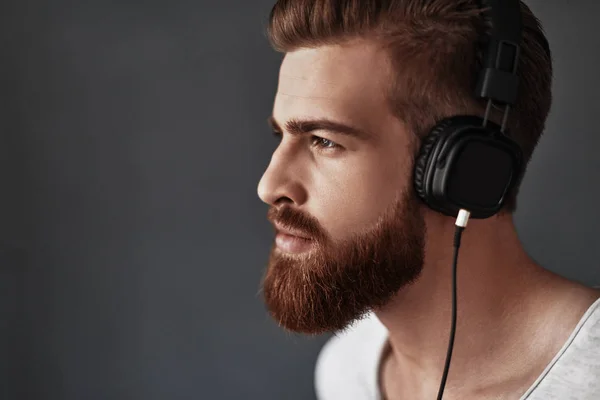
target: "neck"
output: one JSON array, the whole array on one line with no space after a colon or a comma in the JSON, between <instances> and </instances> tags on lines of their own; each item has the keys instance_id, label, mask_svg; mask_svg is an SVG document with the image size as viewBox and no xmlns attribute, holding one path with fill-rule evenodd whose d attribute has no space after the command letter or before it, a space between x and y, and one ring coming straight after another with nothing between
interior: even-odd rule
<instances>
[{"instance_id":1,"label":"neck","mask_svg":"<svg viewBox=\"0 0 600 400\"><path fill-rule=\"evenodd\" d=\"M528 350L535 351L524 339L533 335L542 300L548 300L548 291L556 277L539 266L527 255L518 238L511 214L483 220L470 220L461 240L457 269L457 320L455 342L447 384L447 391L453 388L477 387L489 378L488 366L511 365L506 375L521 367L515 363L515 354ZM394 300L384 308L376 311L377 316L388 329L391 352L390 374L408 386L413 385L414 394L419 392L433 399L438 388L446 357L451 323L452 276L454 221L446 217L428 216L425 263L422 274L414 284L400 291ZM523 361L523 368L527 367L527 360Z\"/></svg>"}]
</instances>

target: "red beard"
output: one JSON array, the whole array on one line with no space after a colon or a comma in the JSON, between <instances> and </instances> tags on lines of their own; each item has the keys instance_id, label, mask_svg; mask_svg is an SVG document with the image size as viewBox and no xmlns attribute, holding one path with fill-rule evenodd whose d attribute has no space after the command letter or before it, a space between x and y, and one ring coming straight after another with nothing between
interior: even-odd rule
<instances>
[{"instance_id":1,"label":"red beard","mask_svg":"<svg viewBox=\"0 0 600 400\"><path fill-rule=\"evenodd\" d=\"M270 314L284 329L294 332L309 334L317 334L340 331L369 311L386 305L398 291L418 278L423 267L424 255L425 223L419 208L419 202L413 193L409 192L378 220L376 225L367 232L356 234L343 241L332 241L324 232L317 221L285 205L279 208L271 208L268 213L269 220L294 229L311 237L315 248L308 253L295 255L281 252L274 243L271 249L268 266L262 281L264 299Z\"/></svg>"}]
</instances>

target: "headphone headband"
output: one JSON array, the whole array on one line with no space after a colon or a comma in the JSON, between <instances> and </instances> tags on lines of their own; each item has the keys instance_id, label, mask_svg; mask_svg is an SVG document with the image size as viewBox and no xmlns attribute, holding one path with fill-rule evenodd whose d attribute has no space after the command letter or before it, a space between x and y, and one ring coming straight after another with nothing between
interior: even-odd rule
<instances>
[{"instance_id":1,"label":"headphone headband","mask_svg":"<svg viewBox=\"0 0 600 400\"><path fill-rule=\"evenodd\" d=\"M476 96L494 101L501 104L515 105L519 82L516 72L519 58L522 29L522 24L520 0L479 0L490 9L486 12L492 23L492 28L487 39L487 48L484 54L483 67L480 72L476 90Z\"/></svg>"}]
</instances>

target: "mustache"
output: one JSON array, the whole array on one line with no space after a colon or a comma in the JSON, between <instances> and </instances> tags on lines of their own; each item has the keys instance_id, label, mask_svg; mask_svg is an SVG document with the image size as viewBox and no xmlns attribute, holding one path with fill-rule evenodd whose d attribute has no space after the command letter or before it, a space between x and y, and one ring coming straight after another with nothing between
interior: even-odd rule
<instances>
[{"instance_id":1,"label":"mustache","mask_svg":"<svg viewBox=\"0 0 600 400\"><path fill-rule=\"evenodd\" d=\"M312 238L314 240L321 241L325 239L324 232L319 223L316 219L300 211L293 209L291 206L285 205L278 208L276 207L270 207L267 214L267 219L273 224L277 224L294 231L298 232L304 236Z\"/></svg>"}]
</instances>

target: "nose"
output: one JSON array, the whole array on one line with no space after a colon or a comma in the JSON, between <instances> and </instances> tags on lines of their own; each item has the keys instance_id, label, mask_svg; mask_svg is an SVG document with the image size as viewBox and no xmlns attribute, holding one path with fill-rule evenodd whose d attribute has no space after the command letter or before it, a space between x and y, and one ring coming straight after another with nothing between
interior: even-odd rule
<instances>
[{"instance_id":1,"label":"nose","mask_svg":"<svg viewBox=\"0 0 600 400\"><path fill-rule=\"evenodd\" d=\"M292 159L290 151L286 152L281 146L274 152L269 165L260 179L257 190L258 197L265 203L271 206L275 206L280 202L291 202L298 206L304 203L307 197L306 192L302 184L298 167L298 160Z\"/></svg>"}]
</instances>

